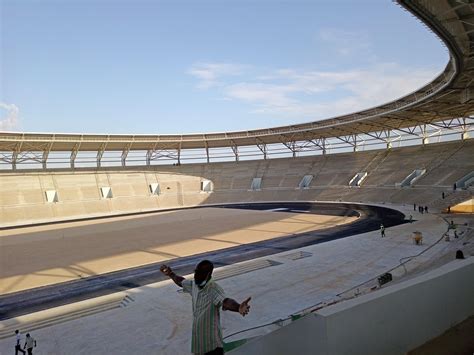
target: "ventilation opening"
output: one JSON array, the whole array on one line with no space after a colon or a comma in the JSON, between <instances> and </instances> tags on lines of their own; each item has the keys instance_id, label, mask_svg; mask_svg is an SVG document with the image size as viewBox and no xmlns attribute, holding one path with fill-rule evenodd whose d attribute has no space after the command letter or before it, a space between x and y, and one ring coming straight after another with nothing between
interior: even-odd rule
<instances>
[{"instance_id":1,"label":"ventilation opening","mask_svg":"<svg viewBox=\"0 0 474 355\"><path fill-rule=\"evenodd\" d=\"M55 190L47 190L46 192L45 190L46 199L48 203L55 203L59 201L57 191Z\"/></svg>"},{"instance_id":2,"label":"ventilation opening","mask_svg":"<svg viewBox=\"0 0 474 355\"><path fill-rule=\"evenodd\" d=\"M474 185L474 171L472 171L461 179L457 181L456 180L455 186L456 184L456 188L466 189Z\"/></svg>"},{"instance_id":3,"label":"ventilation opening","mask_svg":"<svg viewBox=\"0 0 474 355\"><path fill-rule=\"evenodd\" d=\"M312 181L313 177L313 175L305 175L301 180L299 184L299 188L301 189L305 189L309 188L310 185Z\"/></svg>"},{"instance_id":4,"label":"ventilation opening","mask_svg":"<svg viewBox=\"0 0 474 355\"><path fill-rule=\"evenodd\" d=\"M416 169L401 182L396 184L397 187L405 187L413 185L421 176L425 174L426 170L424 169Z\"/></svg>"},{"instance_id":5,"label":"ventilation opening","mask_svg":"<svg viewBox=\"0 0 474 355\"><path fill-rule=\"evenodd\" d=\"M153 195L159 195L160 193L160 187L159 183L152 183L150 184L149 185L149 190L152 196Z\"/></svg>"},{"instance_id":6,"label":"ventilation opening","mask_svg":"<svg viewBox=\"0 0 474 355\"><path fill-rule=\"evenodd\" d=\"M201 192L212 192L213 190L213 186L211 181L207 180L203 180L202 182L201 180Z\"/></svg>"},{"instance_id":7,"label":"ventilation opening","mask_svg":"<svg viewBox=\"0 0 474 355\"><path fill-rule=\"evenodd\" d=\"M261 190L261 186L262 178L253 178L250 189L254 191L256 191Z\"/></svg>"},{"instance_id":8,"label":"ventilation opening","mask_svg":"<svg viewBox=\"0 0 474 355\"><path fill-rule=\"evenodd\" d=\"M113 196L111 187L106 186L104 187L100 187L101 195L102 198L105 199L111 199Z\"/></svg>"},{"instance_id":9,"label":"ventilation opening","mask_svg":"<svg viewBox=\"0 0 474 355\"><path fill-rule=\"evenodd\" d=\"M349 186L356 187L361 186L362 183L365 178L367 177L368 173L366 172L358 172L349 182Z\"/></svg>"}]
</instances>

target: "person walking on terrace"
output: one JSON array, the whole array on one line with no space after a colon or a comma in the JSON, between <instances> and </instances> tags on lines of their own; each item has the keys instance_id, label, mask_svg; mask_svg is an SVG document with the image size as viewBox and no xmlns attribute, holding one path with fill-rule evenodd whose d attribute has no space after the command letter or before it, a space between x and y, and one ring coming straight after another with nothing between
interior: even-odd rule
<instances>
[{"instance_id":1,"label":"person walking on terrace","mask_svg":"<svg viewBox=\"0 0 474 355\"><path fill-rule=\"evenodd\" d=\"M26 347L28 354L28 355L32 355L33 353L33 347L36 347L37 345L37 344L36 340L32 337L31 337L29 333L26 334L26 339L24 347L24 350Z\"/></svg>"},{"instance_id":2,"label":"person walking on terrace","mask_svg":"<svg viewBox=\"0 0 474 355\"><path fill-rule=\"evenodd\" d=\"M15 355L18 355L19 352L23 353L23 354L27 353L21 348L21 334L18 329L16 330L15 331L16 338L15 347Z\"/></svg>"},{"instance_id":3,"label":"person walking on terrace","mask_svg":"<svg viewBox=\"0 0 474 355\"><path fill-rule=\"evenodd\" d=\"M383 224L381 224L380 227L381 236L382 238L385 237L385 228Z\"/></svg>"},{"instance_id":4,"label":"person walking on terrace","mask_svg":"<svg viewBox=\"0 0 474 355\"><path fill-rule=\"evenodd\" d=\"M175 274L171 268L166 265L160 267L161 272L173 280L176 285L182 288L184 293L189 293L192 297L193 320L192 335L191 352L195 354L217 355L224 354L222 332L220 322L220 308L239 313L243 316L248 315L250 307L249 302L252 299L249 297L241 303L225 296L224 290L216 283L212 280L213 264L210 260L204 260L198 263L194 273L194 280L187 280L183 277Z\"/></svg>"}]
</instances>

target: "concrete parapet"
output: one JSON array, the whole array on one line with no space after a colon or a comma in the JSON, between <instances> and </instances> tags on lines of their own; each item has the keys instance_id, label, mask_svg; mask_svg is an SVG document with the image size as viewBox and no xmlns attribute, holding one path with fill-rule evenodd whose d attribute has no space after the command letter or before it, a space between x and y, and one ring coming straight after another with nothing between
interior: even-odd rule
<instances>
[{"instance_id":1,"label":"concrete parapet","mask_svg":"<svg viewBox=\"0 0 474 355\"><path fill-rule=\"evenodd\" d=\"M474 257L463 260L456 260L439 268L412 279L351 300L330 306L309 315L269 334L251 341L231 352L233 354L325 354L403 354L425 343L474 314L474 282Z\"/></svg>"}]
</instances>

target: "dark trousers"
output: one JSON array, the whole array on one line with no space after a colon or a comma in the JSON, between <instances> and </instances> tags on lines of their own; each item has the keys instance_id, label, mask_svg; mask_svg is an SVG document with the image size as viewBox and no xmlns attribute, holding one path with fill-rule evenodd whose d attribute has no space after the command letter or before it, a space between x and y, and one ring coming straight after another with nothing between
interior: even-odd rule
<instances>
[{"instance_id":1,"label":"dark trousers","mask_svg":"<svg viewBox=\"0 0 474 355\"><path fill-rule=\"evenodd\" d=\"M28 355L32 355L33 353L33 348L28 348L27 351L28 351Z\"/></svg>"},{"instance_id":2,"label":"dark trousers","mask_svg":"<svg viewBox=\"0 0 474 355\"><path fill-rule=\"evenodd\" d=\"M22 352L24 354L26 353L23 349L22 350L20 345L16 345L15 348L15 355L18 355L19 352Z\"/></svg>"},{"instance_id":3,"label":"dark trousers","mask_svg":"<svg viewBox=\"0 0 474 355\"><path fill-rule=\"evenodd\" d=\"M209 352L206 352L205 355L223 355L224 353L224 352L223 348L219 347Z\"/></svg>"}]
</instances>

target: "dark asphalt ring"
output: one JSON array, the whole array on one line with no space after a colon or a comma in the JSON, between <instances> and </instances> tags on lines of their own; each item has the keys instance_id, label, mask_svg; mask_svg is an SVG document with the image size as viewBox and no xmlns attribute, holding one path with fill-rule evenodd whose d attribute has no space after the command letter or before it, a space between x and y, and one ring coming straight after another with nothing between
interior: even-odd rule
<instances>
[{"instance_id":1,"label":"dark asphalt ring","mask_svg":"<svg viewBox=\"0 0 474 355\"><path fill-rule=\"evenodd\" d=\"M270 210L299 213L303 212L323 215L346 216L360 216L355 222L325 229L282 237L179 258L171 259L165 262L177 273L184 275L193 273L195 266L200 260L207 259L211 260L217 267L236 263L346 237L379 229L382 222L386 228L407 222L404 214L398 211L384 207L346 203L302 202L273 202L271 203L255 203L216 205L211 207L265 210ZM146 285L168 279L159 270L161 262L94 276L72 281L25 290L0 296L0 320L3 320L30 313L121 291ZM197 207L204 208L209 206Z\"/></svg>"}]
</instances>

